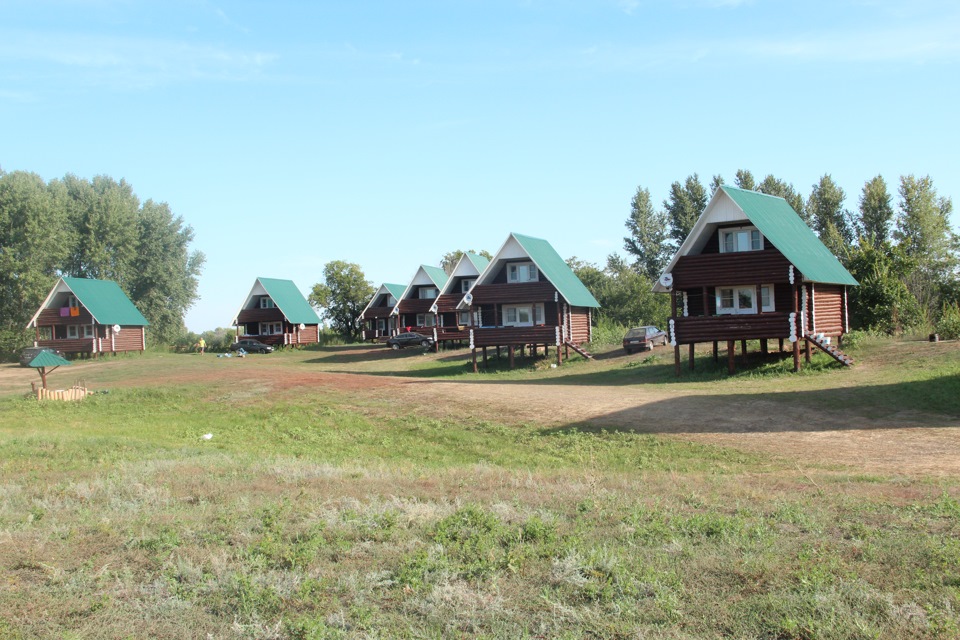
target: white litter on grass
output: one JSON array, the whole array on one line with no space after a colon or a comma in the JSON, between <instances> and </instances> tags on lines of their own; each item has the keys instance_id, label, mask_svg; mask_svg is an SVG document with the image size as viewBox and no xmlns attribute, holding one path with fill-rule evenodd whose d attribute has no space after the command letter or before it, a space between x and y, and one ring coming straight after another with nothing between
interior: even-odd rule
<instances>
[{"instance_id":1,"label":"white litter on grass","mask_svg":"<svg viewBox=\"0 0 960 640\"><path fill-rule=\"evenodd\" d=\"M213 434L212 433L208 433L201 436L203 440L211 440L213 436Z\"/></svg>"}]
</instances>

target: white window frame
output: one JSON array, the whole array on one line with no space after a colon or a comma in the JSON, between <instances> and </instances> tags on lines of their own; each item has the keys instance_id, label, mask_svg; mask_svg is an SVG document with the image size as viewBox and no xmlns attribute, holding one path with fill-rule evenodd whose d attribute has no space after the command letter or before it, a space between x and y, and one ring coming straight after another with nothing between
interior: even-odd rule
<instances>
[{"instance_id":1,"label":"white window frame","mask_svg":"<svg viewBox=\"0 0 960 640\"><path fill-rule=\"evenodd\" d=\"M283 335L283 323L279 321L272 321L270 322L260 322L259 327L260 335Z\"/></svg>"},{"instance_id":2,"label":"white window frame","mask_svg":"<svg viewBox=\"0 0 960 640\"><path fill-rule=\"evenodd\" d=\"M760 288L760 300L757 299L757 285L719 286L715 288L716 315L754 315L758 313L757 308L759 302L761 312L770 312L775 311L774 292L774 284L762 284ZM748 292L753 305L747 307L741 306L742 297L740 297L742 292ZM724 292L730 292L731 306L723 306ZM766 289L768 305L762 304L763 293Z\"/></svg>"},{"instance_id":3,"label":"white window frame","mask_svg":"<svg viewBox=\"0 0 960 640\"><path fill-rule=\"evenodd\" d=\"M95 338L93 325L82 325L83 329L83 338Z\"/></svg>"},{"instance_id":4,"label":"white window frame","mask_svg":"<svg viewBox=\"0 0 960 640\"><path fill-rule=\"evenodd\" d=\"M436 316L431 313L416 314L416 323L418 327L432 327L436 326Z\"/></svg>"},{"instance_id":5,"label":"white window frame","mask_svg":"<svg viewBox=\"0 0 960 640\"><path fill-rule=\"evenodd\" d=\"M67 325L67 329L66 333L67 339L79 339L79 331L78 329L79 325L71 324L72 325Z\"/></svg>"},{"instance_id":6,"label":"white window frame","mask_svg":"<svg viewBox=\"0 0 960 640\"><path fill-rule=\"evenodd\" d=\"M388 307L392 307L396 306L397 301L395 297L391 294L388 294L385 307L386 306Z\"/></svg>"},{"instance_id":7,"label":"white window frame","mask_svg":"<svg viewBox=\"0 0 960 640\"><path fill-rule=\"evenodd\" d=\"M458 312L458 325L466 326L470 324L470 314L469 310L463 310Z\"/></svg>"},{"instance_id":8,"label":"white window frame","mask_svg":"<svg viewBox=\"0 0 960 640\"><path fill-rule=\"evenodd\" d=\"M764 250L765 245L765 240L763 235L755 226L744 226L740 227L724 228L719 230L719 249L720 253L735 253ZM729 238L731 247L728 248L726 240Z\"/></svg>"},{"instance_id":9,"label":"white window frame","mask_svg":"<svg viewBox=\"0 0 960 640\"><path fill-rule=\"evenodd\" d=\"M461 281L460 285L461 293L467 293L476 281L475 277L474 279L465 279Z\"/></svg>"},{"instance_id":10,"label":"white window frame","mask_svg":"<svg viewBox=\"0 0 960 640\"><path fill-rule=\"evenodd\" d=\"M68 307L73 308L79 308L80 306L78 298L71 294L68 298Z\"/></svg>"},{"instance_id":11,"label":"white window frame","mask_svg":"<svg viewBox=\"0 0 960 640\"><path fill-rule=\"evenodd\" d=\"M259 309L271 309L276 308L275 303L270 296L261 296L259 300Z\"/></svg>"},{"instance_id":12,"label":"white window frame","mask_svg":"<svg viewBox=\"0 0 960 640\"><path fill-rule=\"evenodd\" d=\"M378 318L376 322L377 326L377 331L381 332L385 332L386 330L386 319L384 318Z\"/></svg>"},{"instance_id":13,"label":"white window frame","mask_svg":"<svg viewBox=\"0 0 960 640\"><path fill-rule=\"evenodd\" d=\"M529 327L544 323L544 306L541 302L528 304L504 305L502 309L503 317L503 326ZM522 311L526 313L528 320L523 322L520 318Z\"/></svg>"},{"instance_id":14,"label":"white window frame","mask_svg":"<svg viewBox=\"0 0 960 640\"><path fill-rule=\"evenodd\" d=\"M432 299L436 298L439 294L439 290L435 287L424 286L419 288L418 293L419 299Z\"/></svg>"},{"instance_id":15,"label":"white window frame","mask_svg":"<svg viewBox=\"0 0 960 640\"><path fill-rule=\"evenodd\" d=\"M509 263L507 267L507 281L510 283L515 283L536 282L540 279L537 268L533 262L519 262L517 263Z\"/></svg>"}]
</instances>

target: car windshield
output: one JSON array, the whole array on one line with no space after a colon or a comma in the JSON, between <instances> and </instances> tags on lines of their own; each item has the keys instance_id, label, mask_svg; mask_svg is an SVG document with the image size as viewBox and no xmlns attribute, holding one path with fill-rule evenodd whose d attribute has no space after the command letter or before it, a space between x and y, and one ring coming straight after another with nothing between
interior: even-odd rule
<instances>
[{"instance_id":1,"label":"car windshield","mask_svg":"<svg viewBox=\"0 0 960 640\"><path fill-rule=\"evenodd\" d=\"M646 327L641 327L639 328L634 328L629 330L624 338L632 338L645 337L646 333Z\"/></svg>"}]
</instances>

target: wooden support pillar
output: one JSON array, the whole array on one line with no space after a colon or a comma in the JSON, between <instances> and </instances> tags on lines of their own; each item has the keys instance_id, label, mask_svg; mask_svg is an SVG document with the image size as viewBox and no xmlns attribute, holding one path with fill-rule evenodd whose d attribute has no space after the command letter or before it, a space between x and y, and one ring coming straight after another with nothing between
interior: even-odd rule
<instances>
[{"instance_id":1,"label":"wooden support pillar","mask_svg":"<svg viewBox=\"0 0 960 640\"><path fill-rule=\"evenodd\" d=\"M719 359L719 355L718 351L719 343L716 339L712 343L713 361L718 364Z\"/></svg>"},{"instance_id":2,"label":"wooden support pillar","mask_svg":"<svg viewBox=\"0 0 960 640\"><path fill-rule=\"evenodd\" d=\"M501 357L501 349L500 345L497 345L496 347L496 351L497 359L499 360Z\"/></svg>"},{"instance_id":3,"label":"wooden support pillar","mask_svg":"<svg viewBox=\"0 0 960 640\"><path fill-rule=\"evenodd\" d=\"M688 359L689 368L692 372L695 367L694 362L695 350L695 346L694 342L689 344Z\"/></svg>"},{"instance_id":4,"label":"wooden support pillar","mask_svg":"<svg viewBox=\"0 0 960 640\"><path fill-rule=\"evenodd\" d=\"M681 372L680 345L678 344L674 347L675 365L675 373L678 378Z\"/></svg>"},{"instance_id":5,"label":"wooden support pillar","mask_svg":"<svg viewBox=\"0 0 960 640\"><path fill-rule=\"evenodd\" d=\"M477 361L476 352L476 348L472 348L472 358L473 372L476 373L478 372Z\"/></svg>"},{"instance_id":6,"label":"wooden support pillar","mask_svg":"<svg viewBox=\"0 0 960 640\"><path fill-rule=\"evenodd\" d=\"M793 343L793 354L794 364L793 371L798 373L801 369L800 346L799 338L797 341Z\"/></svg>"},{"instance_id":7,"label":"wooden support pillar","mask_svg":"<svg viewBox=\"0 0 960 640\"><path fill-rule=\"evenodd\" d=\"M778 350L781 352L783 352L784 343L784 339L783 338L779 338L779 346Z\"/></svg>"},{"instance_id":8,"label":"wooden support pillar","mask_svg":"<svg viewBox=\"0 0 960 640\"><path fill-rule=\"evenodd\" d=\"M760 340L760 350L763 355L767 355L768 353L768 342L766 338L764 338Z\"/></svg>"},{"instance_id":9,"label":"wooden support pillar","mask_svg":"<svg viewBox=\"0 0 960 640\"><path fill-rule=\"evenodd\" d=\"M482 353L483 363L485 370L488 366L488 361L487 348L485 345L482 349Z\"/></svg>"},{"instance_id":10,"label":"wooden support pillar","mask_svg":"<svg viewBox=\"0 0 960 640\"><path fill-rule=\"evenodd\" d=\"M804 340L805 350L805 356L804 358L807 364L810 364L812 359L812 347L809 340Z\"/></svg>"},{"instance_id":11,"label":"wooden support pillar","mask_svg":"<svg viewBox=\"0 0 960 640\"><path fill-rule=\"evenodd\" d=\"M515 365L515 348L513 344L508 347L509 361L509 365L512 370Z\"/></svg>"},{"instance_id":12,"label":"wooden support pillar","mask_svg":"<svg viewBox=\"0 0 960 640\"><path fill-rule=\"evenodd\" d=\"M544 355L545 357L549 357L549 344L545 344L544 347Z\"/></svg>"},{"instance_id":13,"label":"wooden support pillar","mask_svg":"<svg viewBox=\"0 0 960 640\"><path fill-rule=\"evenodd\" d=\"M569 361L569 347L567 343L565 341L564 346L564 358Z\"/></svg>"},{"instance_id":14,"label":"wooden support pillar","mask_svg":"<svg viewBox=\"0 0 960 640\"><path fill-rule=\"evenodd\" d=\"M728 374L735 374L735 340L728 340L727 343L728 367Z\"/></svg>"},{"instance_id":15,"label":"wooden support pillar","mask_svg":"<svg viewBox=\"0 0 960 640\"><path fill-rule=\"evenodd\" d=\"M741 340L741 355L746 355L747 351L747 341L745 340Z\"/></svg>"}]
</instances>

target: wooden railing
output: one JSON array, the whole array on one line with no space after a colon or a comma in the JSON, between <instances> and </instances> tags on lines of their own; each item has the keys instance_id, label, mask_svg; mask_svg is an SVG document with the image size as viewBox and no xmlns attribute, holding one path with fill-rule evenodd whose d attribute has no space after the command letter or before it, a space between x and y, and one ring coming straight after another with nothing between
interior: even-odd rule
<instances>
[{"instance_id":1,"label":"wooden railing","mask_svg":"<svg viewBox=\"0 0 960 640\"><path fill-rule=\"evenodd\" d=\"M474 337L473 341L475 346L496 346L524 344L547 344L552 345L556 344L556 325L539 325L531 327L507 327L485 328L474 328Z\"/></svg>"},{"instance_id":2,"label":"wooden railing","mask_svg":"<svg viewBox=\"0 0 960 640\"><path fill-rule=\"evenodd\" d=\"M678 344L730 340L773 338L788 338L790 334L789 314L777 312L764 314L681 317L672 318Z\"/></svg>"},{"instance_id":3,"label":"wooden railing","mask_svg":"<svg viewBox=\"0 0 960 640\"><path fill-rule=\"evenodd\" d=\"M65 353L89 353L94 351L94 338L83 338L81 339L61 339L41 340L37 341L37 346L51 348L59 350Z\"/></svg>"}]
</instances>

